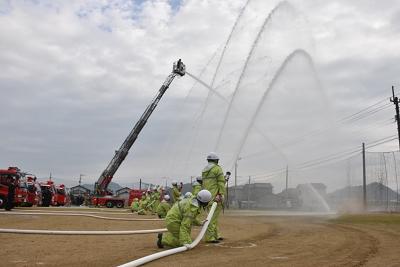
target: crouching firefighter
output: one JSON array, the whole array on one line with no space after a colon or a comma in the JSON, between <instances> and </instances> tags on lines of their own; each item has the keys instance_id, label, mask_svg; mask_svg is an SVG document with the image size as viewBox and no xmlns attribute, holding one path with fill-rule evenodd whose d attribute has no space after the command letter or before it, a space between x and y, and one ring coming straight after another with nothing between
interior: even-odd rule
<instances>
[{"instance_id":1,"label":"crouching firefighter","mask_svg":"<svg viewBox=\"0 0 400 267\"><path fill-rule=\"evenodd\" d=\"M157 246L162 249L164 246L173 247L173 248L192 243L191 236L191 227L198 214L208 205L212 198L211 193L207 190L201 190L196 196L192 196L188 198L185 198L175 204L167 214L165 221L169 234L165 234L159 233L158 236Z\"/></svg>"}]
</instances>

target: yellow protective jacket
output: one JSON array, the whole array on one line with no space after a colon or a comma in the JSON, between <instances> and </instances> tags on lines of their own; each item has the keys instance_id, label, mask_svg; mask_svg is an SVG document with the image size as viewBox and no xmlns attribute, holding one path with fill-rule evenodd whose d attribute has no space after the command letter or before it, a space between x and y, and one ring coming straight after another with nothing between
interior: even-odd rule
<instances>
[{"instance_id":1,"label":"yellow protective jacket","mask_svg":"<svg viewBox=\"0 0 400 267\"><path fill-rule=\"evenodd\" d=\"M172 189L172 194L174 203L175 202L177 202L179 197L181 196L181 193L175 185Z\"/></svg>"},{"instance_id":2,"label":"yellow protective jacket","mask_svg":"<svg viewBox=\"0 0 400 267\"><path fill-rule=\"evenodd\" d=\"M203 189L209 190L212 196L212 199L214 199L218 193L222 196L225 196L225 179L222 168L217 164L214 162L208 162L208 164L204 167L202 171L203 185ZM210 202L211 204L212 206L212 202Z\"/></svg>"},{"instance_id":3,"label":"yellow protective jacket","mask_svg":"<svg viewBox=\"0 0 400 267\"><path fill-rule=\"evenodd\" d=\"M190 244L192 241L190 236L191 232L191 227L193 222L196 218L198 214L203 210L200 204L194 196L188 197L190 198L185 198L173 205L171 209L167 214L165 221L166 225L170 227L172 226L178 230L179 227L179 241L181 245L186 244Z\"/></svg>"},{"instance_id":4,"label":"yellow protective jacket","mask_svg":"<svg viewBox=\"0 0 400 267\"><path fill-rule=\"evenodd\" d=\"M197 181L195 181L192 185L191 191L192 195L196 195L195 196L204 188L202 188L202 184Z\"/></svg>"},{"instance_id":5,"label":"yellow protective jacket","mask_svg":"<svg viewBox=\"0 0 400 267\"><path fill-rule=\"evenodd\" d=\"M171 208L168 202L164 200L158 205L158 206L156 211L158 216L159 215L162 219L163 218L167 215L168 212Z\"/></svg>"},{"instance_id":6,"label":"yellow protective jacket","mask_svg":"<svg viewBox=\"0 0 400 267\"><path fill-rule=\"evenodd\" d=\"M139 203L137 199L135 197L132 202L130 208L131 211L138 211L139 209Z\"/></svg>"}]
</instances>

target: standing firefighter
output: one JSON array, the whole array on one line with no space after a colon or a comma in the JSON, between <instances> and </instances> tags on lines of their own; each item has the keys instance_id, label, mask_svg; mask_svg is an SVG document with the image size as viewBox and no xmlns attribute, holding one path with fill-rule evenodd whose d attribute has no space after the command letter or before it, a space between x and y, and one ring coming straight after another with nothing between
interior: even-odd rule
<instances>
[{"instance_id":1,"label":"standing firefighter","mask_svg":"<svg viewBox=\"0 0 400 267\"><path fill-rule=\"evenodd\" d=\"M157 210L157 214L160 219L163 218L165 218L168 212L171 208L169 203L170 197L167 195L165 195L162 201L158 206L156 212Z\"/></svg>"},{"instance_id":2,"label":"standing firefighter","mask_svg":"<svg viewBox=\"0 0 400 267\"><path fill-rule=\"evenodd\" d=\"M177 183L174 179L172 182L173 189L172 187L172 195L174 203L175 203L179 200L178 199L181 195L182 185L178 190Z\"/></svg>"},{"instance_id":3,"label":"standing firefighter","mask_svg":"<svg viewBox=\"0 0 400 267\"><path fill-rule=\"evenodd\" d=\"M208 164L202 169L203 187L204 189L209 190L214 200L218 201L218 204L211 219L208 227L204 236L205 242L210 243L219 243L219 241L224 239L220 236L218 222L220 212L222 208L223 199L225 195L225 179L222 168L218 164L219 160L219 156L214 152L210 152L207 157ZM207 207L207 212L209 213L211 208L212 202Z\"/></svg>"},{"instance_id":4,"label":"standing firefighter","mask_svg":"<svg viewBox=\"0 0 400 267\"><path fill-rule=\"evenodd\" d=\"M153 192L154 204L153 202L154 211L156 212L158 207L160 203L160 198L161 196L159 190L158 191L156 187L153 187L153 190L154 194Z\"/></svg>"},{"instance_id":5,"label":"standing firefighter","mask_svg":"<svg viewBox=\"0 0 400 267\"><path fill-rule=\"evenodd\" d=\"M162 248L165 246L173 247L177 247L189 244L191 244L192 241L190 236L191 232L191 227L193 222L197 216L206 205L212 200L211 193L207 190L203 190L195 197L185 198L175 204L167 214L165 220L166 226L170 234L165 234L159 233L158 236L157 247Z\"/></svg>"},{"instance_id":6,"label":"standing firefighter","mask_svg":"<svg viewBox=\"0 0 400 267\"><path fill-rule=\"evenodd\" d=\"M202 184L203 180L202 175L198 175L196 178L196 180L192 185L191 192L193 195L197 195L203 188Z\"/></svg>"},{"instance_id":7,"label":"standing firefighter","mask_svg":"<svg viewBox=\"0 0 400 267\"><path fill-rule=\"evenodd\" d=\"M15 176L10 174L11 175L6 175L3 177L1 177L1 184L2 184L8 187L8 197L7 202L5 206L5 210L7 211L11 211L14 205L15 191L15 180L16 182Z\"/></svg>"}]
</instances>

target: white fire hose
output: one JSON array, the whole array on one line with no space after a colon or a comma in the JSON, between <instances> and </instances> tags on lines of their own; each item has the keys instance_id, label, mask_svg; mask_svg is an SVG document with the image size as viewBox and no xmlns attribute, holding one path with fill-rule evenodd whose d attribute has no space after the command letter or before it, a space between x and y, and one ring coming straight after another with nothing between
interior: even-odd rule
<instances>
[{"instance_id":1,"label":"white fire hose","mask_svg":"<svg viewBox=\"0 0 400 267\"><path fill-rule=\"evenodd\" d=\"M180 247L164 251L147 256L128 263L118 266L119 267L130 267L139 266L154 260L171 255L181 252L189 250L193 248L199 243L203 236L207 228L215 210L217 206L217 202L214 202L208 215L202 229L196 239L190 244Z\"/></svg>"},{"instance_id":2,"label":"white fire hose","mask_svg":"<svg viewBox=\"0 0 400 267\"><path fill-rule=\"evenodd\" d=\"M161 229L143 230L121 231L66 231L44 230L37 230L15 229L0 229L0 233L6 233L29 234L41 234L64 235L115 235L138 234L154 233L163 232L169 231L165 228ZM92 217L100 219L112 220L135 221L162 221L159 219L136 219L103 217L99 216L86 214L51 213L35 212L37 213L31 212L0 212L0 215L43 215L66 216L81 216Z\"/></svg>"},{"instance_id":3,"label":"white fire hose","mask_svg":"<svg viewBox=\"0 0 400 267\"><path fill-rule=\"evenodd\" d=\"M7 233L28 234L41 234L62 235L118 235L137 234L156 233L161 232L165 232L169 231L165 228L161 229L143 230L121 231L64 231L42 230L36 230L14 229L0 229L0 233Z\"/></svg>"},{"instance_id":4,"label":"white fire hose","mask_svg":"<svg viewBox=\"0 0 400 267\"><path fill-rule=\"evenodd\" d=\"M155 219L147 219L123 218L119 218L105 217L87 214L77 213L53 213L36 212L38 213L32 212L23 212L17 213L19 212L0 212L0 215L44 215L63 216L82 216L95 218L109 220L113 220L132 221L159 221L161 220L157 218Z\"/></svg>"}]
</instances>

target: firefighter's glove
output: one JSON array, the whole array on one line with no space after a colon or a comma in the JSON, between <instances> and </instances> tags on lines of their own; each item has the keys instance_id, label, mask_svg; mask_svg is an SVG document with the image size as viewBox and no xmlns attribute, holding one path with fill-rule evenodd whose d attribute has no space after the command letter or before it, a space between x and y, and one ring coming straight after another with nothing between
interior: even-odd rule
<instances>
[{"instance_id":1,"label":"firefighter's glove","mask_svg":"<svg viewBox=\"0 0 400 267\"><path fill-rule=\"evenodd\" d=\"M218 193L214 199L214 202L222 202L223 200L223 196L222 195Z\"/></svg>"}]
</instances>

